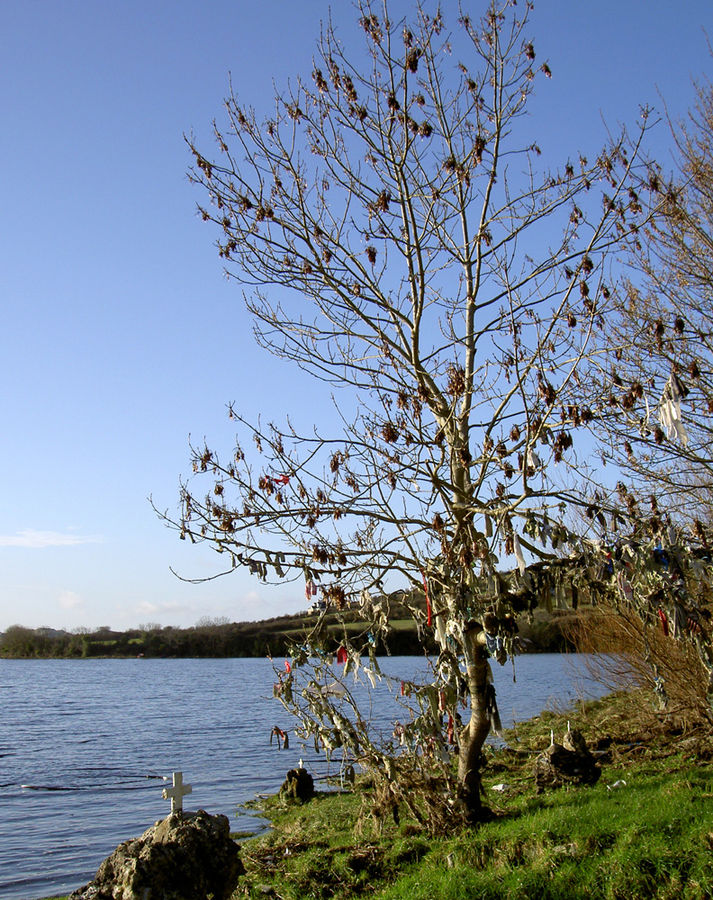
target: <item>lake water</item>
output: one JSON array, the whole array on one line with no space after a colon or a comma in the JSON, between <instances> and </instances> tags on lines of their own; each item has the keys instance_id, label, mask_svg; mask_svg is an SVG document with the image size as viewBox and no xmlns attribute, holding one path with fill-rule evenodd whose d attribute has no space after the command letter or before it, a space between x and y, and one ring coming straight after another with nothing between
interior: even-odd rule
<instances>
[{"instance_id":1,"label":"lake water","mask_svg":"<svg viewBox=\"0 0 713 900\"><path fill-rule=\"evenodd\" d=\"M326 761L294 739L288 751L269 744L272 727L291 729L294 723L272 696L274 673L268 659L138 660L0 660L0 896L5 900L27 900L67 893L92 879L101 861L122 841L137 836L170 811L170 803L162 799L162 790L173 771L181 771L193 790L184 807L228 815L232 831L261 831L266 823L242 806L258 794L275 792L300 756L315 776L326 775ZM522 656L516 661L517 684L513 683L511 665L493 668L503 726L531 717L549 705L568 705L581 696L597 696L604 690L587 678L583 657L546 654ZM425 660L412 656L380 660L384 672L398 681L425 672ZM387 731L400 714L387 687L379 690L373 716Z\"/></svg>"}]
</instances>

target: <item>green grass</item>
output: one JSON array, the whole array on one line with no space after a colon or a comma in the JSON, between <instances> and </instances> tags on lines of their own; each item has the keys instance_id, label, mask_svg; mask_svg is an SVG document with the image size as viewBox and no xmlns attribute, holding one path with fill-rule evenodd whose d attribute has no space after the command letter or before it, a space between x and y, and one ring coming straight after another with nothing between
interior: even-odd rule
<instances>
[{"instance_id":1,"label":"green grass","mask_svg":"<svg viewBox=\"0 0 713 900\"><path fill-rule=\"evenodd\" d=\"M553 799L529 800L503 820L485 825L474 834L464 834L436 844L417 869L399 875L391 886L376 894L380 897L441 898L447 900L475 896L480 898L525 897L569 898L705 897L713 892L713 870L710 801L703 800L710 790L710 772L691 779L679 773L642 778L632 773L627 787L614 793L603 786L562 792Z\"/></svg>"},{"instance_id":2,"label":"green grass","mask_svg":"<svg viewBox=\"0 0 713 900\"><path fill-rule=\"evenodd\" d=\"M428 838L412 832L412 826L391 827L354 837L353 826L361 802L358 797L321 797L300 811L273 810L276 831L243 845L242 857L252 888L246 883L235 896L262 897L267 884L284 900L368 895L390 900L407 897L417 900L459 900L467 898L639 898L652 897L701 898L713 896L713 822L710 766L697 770L672 764L671 770L651 773L628 769L627 787L609 791L604 783L593 788L574 788L539 797L521 794L497 820L448 838Z\"/></svg>"},{"instance_id":3,"label":"green grass","mask_svg":"<svg viewBox=\"0 0 713 900\"><path fill-rule=\"evenodd\" d=\"M483 785L496 818L486 824L441 838L426 838L410 822L378 824L366 818L357 834L354 828L363 806L369 807L369 793L321 795L302 807L288 806L274 798L264 807L275 828L265 836L243 843L241 856L248 872L234 896L238 898L274 896L290 900L358 897L362 895L390 900L465 900L469 898L605 898L609 900L637 900L641 898L710 898L713 894L713 767L710 760L675 751L677 741L659 736L645 742L627 740L624 729L631 717L625 698L615 697L580 706L577 711L559 715L549 713L516 727L508 736L509 748L490 751ZM594 743L606 733L612 742L599 784L593 787L570 787L537 795L531 771L536 754L549 744L549 729L564 730L568 718ZM509 785L504 795L490 790L497 782ZM616 780L626 780L626 787L610 789Z\"/></svg>"}]
</instances>

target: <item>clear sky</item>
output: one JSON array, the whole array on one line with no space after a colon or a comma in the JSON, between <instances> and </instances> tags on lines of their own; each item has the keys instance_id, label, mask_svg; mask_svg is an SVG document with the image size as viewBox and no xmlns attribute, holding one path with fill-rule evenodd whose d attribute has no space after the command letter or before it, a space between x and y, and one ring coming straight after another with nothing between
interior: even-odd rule
<instances>
[{"instance_id":1,"label":"clear sky","mask_svg":"<svg viewBox=\"0 0 713 900\"><path fill-rule=\"evenodd\" d=\"M210 123L220 115L230 73L239 98L268 115L275 85L298 73L310 76L315 38L330 9L343 41L361 41L352 4L345 0L2 0L0 22L1 81L0 208L3 224L0 246L0 630L14 623L63 627L107 625L121 629L148 622L186 626L205 616L255 620L305 607L301 586L265 587L241 573L199 586L178 581L169 566L192 578L216 572L219 556L181 542L156 519L147 498L162 508L176 508L179 477L189 473L188 437L228 447L232 441L225 405L232 400L247 417L289 415L308 425L317 394L288 367L255 348L238 287L224 280L210 230L194 214L200 196L185 178L190 159L182 135L190 131L211 150ZM599 149L607 123L636 122L640 103L662 107L661 95L674 116L684 114L694 96L691 80L713 73L705 32L713 37L713 0L539 0L531 18L531 32L539 60L548 59L554 78L540 82L533 113L533 135L552 164ZM661 127L652 146L665 166L670 160L668 136ZM393 5L397 15L413 5L400 0ZM455 0L444 0L443 13L456 8ZM484 3L465 3L476 16Z\"/></svg>"}]
</instances>

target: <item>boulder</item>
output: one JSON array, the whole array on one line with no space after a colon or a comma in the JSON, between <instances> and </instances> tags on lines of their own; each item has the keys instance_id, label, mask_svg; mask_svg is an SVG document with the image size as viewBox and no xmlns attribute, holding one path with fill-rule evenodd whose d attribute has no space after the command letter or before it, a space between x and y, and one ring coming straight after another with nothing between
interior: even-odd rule
<instances>
[{"instance_id":1,"label":"boulder","mask_svg":"<svg viewBox=\"0 0 713 900\"><path fill-rule=\"evenodd\" d=\"M538 756L535 763L535 780L539 793L547 787L554 788L567 784L595 784L601 775L601 770L589 749L583 736L577 730L568 730L561 745L553 741L548 749Z\"/></svg>"},{"instance_id":2,"label":"boulder","mask_svg":"<svg viewBox=\"0 0 713 900\"><path fill-rule=\"evenodd\" d=\"M301 767L289 770L279 792L280 797L291 800L296 800L304 802L310 800L314 795L314 785L312 775L305 769Z\"/></svg>"},{"instance_id":3,"label":"boulder","mask_svg":"<svg viewBox=\"0 0 713 900\"><path fill-rule=\"evenodd\" d=\"M175 813L146 830L141 837L124 842L101 864L93 881L71 894L69 900L199 900L229 900L244 869L240 861L238 845L230 838L228 817L221 815L213 816L202 810L192 813Z\"/></svg>"}]
</instances>

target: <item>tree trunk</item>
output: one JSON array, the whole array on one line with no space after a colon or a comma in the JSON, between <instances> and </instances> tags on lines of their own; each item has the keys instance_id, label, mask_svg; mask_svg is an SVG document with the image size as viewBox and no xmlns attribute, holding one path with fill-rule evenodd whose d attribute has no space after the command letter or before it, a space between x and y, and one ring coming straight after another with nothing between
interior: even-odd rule
<instances>
[{"instance_id":1,"label":"tree trunk","mask_svg":"<svg viewBox=\"0 0 713 900\"><path fill-rule=\"evenodd\" d=\"M462 729L459 738L458 778L460 787L460 797L466 808L468 817L472 821L482 820L485 812L481 799L481 777L480 773L481 751L490 729L490 718L487 706L488 667L487 654L480 641L483 631L469 637L471 645L471 659L467 669L471 712L470 720Z\"/></svg>"}]
</instances>

